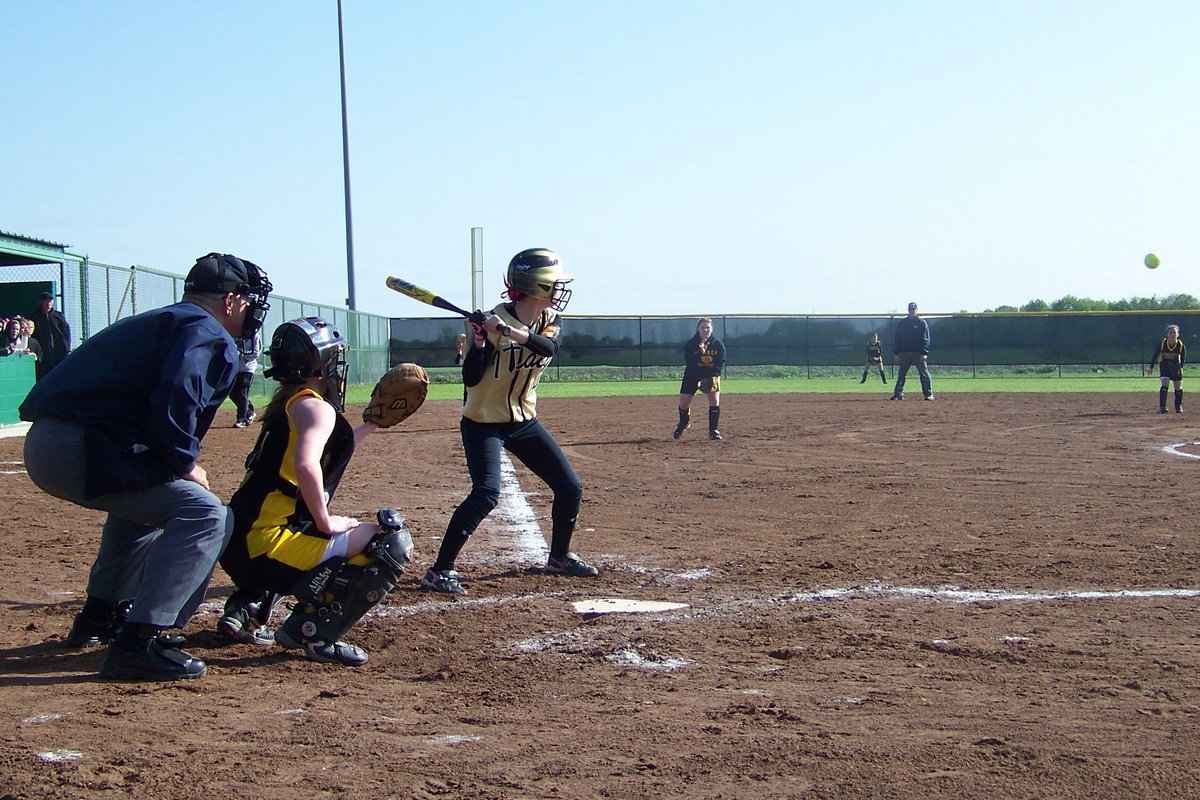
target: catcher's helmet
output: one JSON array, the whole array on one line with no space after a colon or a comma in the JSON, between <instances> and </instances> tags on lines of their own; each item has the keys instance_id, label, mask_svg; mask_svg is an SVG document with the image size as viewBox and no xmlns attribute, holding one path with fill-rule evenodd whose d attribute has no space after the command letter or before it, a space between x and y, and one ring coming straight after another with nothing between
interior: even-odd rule
<instances>
[{"instance_id":1,"label":"catcher's helmet","mask_svg":"<svg viewBox=\"0 0 1200 800\"><path fill-rule=\"evenodd\" d=\"M273 288L264 270L256 264L233 255L212 252L197 259L185 279L184 290L188 292L215 293L219 294L232 293L246 296L250 304L243 324L242 337L251 338L260 330L270 306L268 297Z\"/></svg>"},{"instance_id":2,"label":"catcher's helmet","mask_svg":"<svg viewBox=\"0 0 1200 800\"><path fill-rule=\"evenodd\" d=\"M264 376L286 383L302 383L313 377L322 377L326 384L326 397L339 412L344 411L348 364L346 360L347 342L337 329L320 317L307 317L293 320L278 327L274 333L269 351L271 367L264 371Z\"/></svg>"},{"instance_id":3,"label":"catcher's helmet","mask_svg":"<svg viewBox=\"0 0 1200 800\"><path fill-rule=\"evenodd\" d=\"M564 310L573 292L565 286L575 278L563 270L559 256L553 251L542 248L533 248L522 251L513 257L508 266L505 283L511 297L513 292L541 299L551 300L551 307L560 312Z\"/></svg>"}]
</instances>

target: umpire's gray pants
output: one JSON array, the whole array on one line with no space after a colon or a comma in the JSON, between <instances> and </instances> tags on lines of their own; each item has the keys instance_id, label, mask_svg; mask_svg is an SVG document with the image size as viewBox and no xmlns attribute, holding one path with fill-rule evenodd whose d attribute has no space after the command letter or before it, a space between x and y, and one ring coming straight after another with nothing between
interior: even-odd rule
<instances>
[{"instance_id":1,"label":"umpire's gray pants","mask_svg":"<svg viewBox=\"0 0 1200 800\"><path fill-rule=\"evenodd\" d=\"M49 494L84 507L109 512L102 533L99 552L90 573L87 595L115 602L132 598L134 602L128 621L165 627L184 627L204 598L213 568L232 531L233 516L219 498L195 482L181 479L139 490L107 494L84 499L85 446L82 426L50 418L35 422L25 437L24 454L25 468L34 483Z\"/></svg>"},{"instance_id":2,"label":"umpire's gray pants","mask_svg":"<svg viewBox=\"0 0 1200 800\"><path fill-rule=\"evenodd\" d=\"M921 352L904 352L897 355L897 376L893 395L902 396L907 373L911 367L915 365L918 371L923 396L928 397L932 395L931 380L926 359L921 359Z\"/></svg>"}]
</instances>

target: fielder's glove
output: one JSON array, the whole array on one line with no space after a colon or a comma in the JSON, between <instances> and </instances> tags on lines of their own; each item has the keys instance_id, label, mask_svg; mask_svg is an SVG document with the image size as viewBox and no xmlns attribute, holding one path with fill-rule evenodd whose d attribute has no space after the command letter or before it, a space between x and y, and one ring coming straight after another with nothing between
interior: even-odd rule
<instances>
[{"instance_id":1,"label":"fielder's glove","mask_svg":"<svg viewBox=\"0 0 1200 800\"><path fill-rule=\"evenodd\" d=\"M363 421L372 423L382 428L387 428L402 422L418 410L424 402L427 395L429 381L426 372L421 366L411 363L403 363L388 371L377 383L372 392L370 401L363 413Z\"/></svg>"},{"instance_id":2,"label":"fielder's glove","mask_svg":"<svg viewBox=\"0 0 1200 800\"><path fill-rule=\"evenodd\" d=\"M711 377L702 379L699 384L700 391L706 394L720 391L720 376L713 376Z\"/></svg>"}]
</instances>

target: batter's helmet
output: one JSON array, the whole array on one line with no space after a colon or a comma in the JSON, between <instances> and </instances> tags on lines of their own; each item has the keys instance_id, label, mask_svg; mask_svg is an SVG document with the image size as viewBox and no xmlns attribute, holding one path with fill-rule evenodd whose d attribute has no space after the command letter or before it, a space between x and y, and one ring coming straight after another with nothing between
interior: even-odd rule
<instances>
[{"instance_id":1,"label":"batter's helmet","mask_svg":"<svg viewBox=\"0 0 1200 800\"><path fill-rule=\"evenodd\" d=\"M565 285L574 280L574 276L563 270L559 256L553 251L542 248L533 248L522 251L513 257L508 266L505 283L511 297L513 292L551 301L551 307L560 312L565 310L572 293Z\"/></svg>"}]
</instances>

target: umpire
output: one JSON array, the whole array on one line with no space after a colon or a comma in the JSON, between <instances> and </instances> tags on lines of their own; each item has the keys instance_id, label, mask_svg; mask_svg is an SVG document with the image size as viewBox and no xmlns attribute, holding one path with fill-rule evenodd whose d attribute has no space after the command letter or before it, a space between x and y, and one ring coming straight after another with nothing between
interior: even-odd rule
<instances>
[{"instance_id":1,"label":"umpire","mask_svg":"<svg viewBox=\"0 0 1200 800\"><path fill-rule=\"evenodd\" d=\"M909 302L907 316L897 324L893 341L893 350L898 372L891 400L903 400L906 376L910 368L915 365L918 371L924 400L934 401L927 361L930 344L930 334L927 322L917 315L918 307L916 302Z\"/></svg>"},{"instance_id":2,"label":"umpire","mask_svg":"<svg viewBox=\"0 0 1200 800\"><path fill-rule=\"evenodd\" d=\"M187 275L181 302L120 320L87 340L34 386L20 408L20 418L33 423L25 439L24 458L29 478L46 493L87 508L107 511L98 554L90 573L85 604L66 639L72 646L110 645L99 672L109 678L164 681L205 675L205 663L181 649L182 637L160 635L168 628L183 628L202 601L215 563L229 535L233 516L210 490L205 470L197 464L201 441L230 390L239 360L233 336L253 336L265 317L271 285L261 268L234 256L211 253L199 259Z\"/></svg>"}]
</instances>

